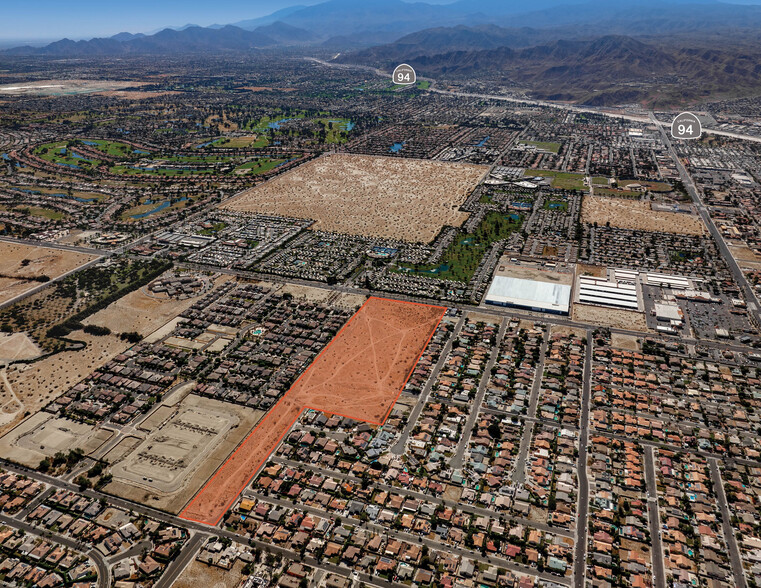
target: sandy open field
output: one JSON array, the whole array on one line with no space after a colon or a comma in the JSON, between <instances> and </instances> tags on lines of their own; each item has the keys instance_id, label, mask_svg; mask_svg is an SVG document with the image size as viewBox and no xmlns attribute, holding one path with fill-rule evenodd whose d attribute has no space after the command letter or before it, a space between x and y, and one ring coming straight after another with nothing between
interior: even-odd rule
<instances>
[{"instance_id":1,"label":"sandy open field","mask_svg":"<svg viewBox=\"0 0 761 588\"><path fill-rule=\"evenodd\" d=\"M141 430L150 429L139 442L131 438L125 445L128 451L112 451L107 455L114 465L110 470L115 480L106 487L108 491L125 498L177 513L201 487L261 419L264 412L196 395L188 395L180 403L170 406L160 404L141 426ZM144 426L150 420L150 425Z\"/></svg>"},{"instance_id":2,"label":"sandy open field","mask_svg":"<svg viewBox=\"0 0 761 588\"><path fill-rule=\"evenodd\" d=\"M351 319L223 466L182 512L183 518L215 525L287 432L304 409L310 408L380 425L387 416L444 313L443 307L401 302L373 297L369 299Z\"/></svg>"},{"instance_id":3,"label":"sandy open field","mask_svg":"<svg viewBox=\"0 0 761 588\"><path fill-rule=\"evenodd\" d=\"M47 457L51 457L57 452L66 452L75 447L85 448L89 441L94 436L95 430L93 426L66 419L60 418L45 412L37 412L0 439L0 453L6 458L30 467L37 467L41 460Z\"/></svg>"},{"instance_id":4,"label":"sandy open field","mask_svg":"<svg viewBox=\"0 0 761 588\"><path fill-rule=\"evenodd\" d=\"M83 80L66 80L53 80L37 81L0 86L0 95L14 95L47 96L85 94L123 89L123 88L140 86L144 83L127 81Z\"/></svg>"},{"instance_id":5,"label":"sandy open field","mask_svg":"<svg viewBox=\"0 0 761 588\"><path fill-rule=\"evenodd\" d=\"M611 333L611 346L613 347L635 351L641 351L642 347L639 339L633 336L616 333Z\"/></svg>"},{"instance_id":6,"label":"sandy open field","mask_svg":"<svg viewBox=\"0 0 761 588\"><path fill-rule=\"evenodd\" d=\"M0 304L40 284L38 282L25 279L45 275L51 278L55 278L84 264L96 258L96 256L74 252L21 244L0 241L0 274L7 277L0 278Z\"/></svg>"},{"instance_id":7,"label":"sandy open field","mask_svg":"<svg viewBox=\"0 0 761 588\"><path fill-rule=\"evenodd\" d=\"M468 215L457 210L489 169L483 166L405 159L342 154L333 154L311 161L241 194L225 204L223 208L239 211L264 213L316 220L313 229L356 235L386 237L412 242L430 242L444 225L460 226Z\"/></svg>"},{"instance_id":8,"label":"sandy open field","mask_svg":"<svg viewBox=\"0 0 761 588\"><path fill-rule=\"evenodd\" d=\"M197 588L201 586L208 588L237 588L243 576L243 568L245 564L240 560L236 561L231 570L225 570L215 566L211 566L194 559L183 571L173 584L173 588Z\"/></svg>"},{"instance_id":9,"label":"sandy open field","mask_svg":"<svg viewBox=\"0 0 761 588\"><path fill-rule=\"evenodd\" d=\"M680 213L652 211L649 202L627 199L585 196L582 205L582 221L591 224L595 222L604 227L609 221L610 226L624 229L665 232L680 234L695 235L704 234L706 228L698 216Z\"/></svg>"},{"instance_id":10,"label":"sandy open field","mask_svg":"<svg viewBox=\"0 0 761 588\"><path fill-rule=\"evenodd\" d=\"M14 364L7 369L8 385L20 404L17 410L12 410L12 415L0 414L0 434L4 433L21 420L25 411L34 413L59 396L95 369L126 349L130 344L113 335L98 337L75 331L70 337L87 343L87 348L75 351L65 351L31 364Z\"/></svg>"},{"instance_id":11,"label":"sandy open field","mask_svg":"<svg viewBox=\"0 0 761 588\"><path fill-rule=\"evenodd\" d=\"M317 288L293 284L286 284L282 286L281 292L291 294L297 300L302 300L317 303L324 303L329 302L331 306L352 309L356 309L366 301L366 297L362 295L345 293L341 293L337 296L335 291L324 288Z\"/></svg>"},{"instance_id":12,"label":"sandy open field","mask_svg":"<svg viewBox=\"0 0 761 588\"><path fill-rule=\"evenodd\" d=\"M113 334L105 336L93 336L80 331L73 331L69 338L88 343L84 349L76 351L65 351L31 364L14 364L7 369L7 385L0 389L0 433L4 433L21 420L24 411L34 413L59 396L98 367L132 345ZM149 297L142 288L129 294L86 319L84 323L108 326L114 333L136 331L144 335L152 333L194 303L196 297L184 300L158 299Z\"/></svg>"},{"instance_id":13,"label":"sandy open field","mask_svg":"<svg viewBox=\"0 0 761 588\"><path fill-rule=\"evenodd\" d=\"M573 303L572 320L589 324L636 331L648 332L646 321L643 313L633 311L608 308L578 303Z\"/></svg>"},{"instance_id":14,"label":"sandy open field","mask_svg":"<svg viewBox=\"0 0 761 588\"><path fill-rule=\"evenodd\" d=\"M582 263L576 263L576 274L579 276L584 275L596 277L601 278L607 278L607 269L603 266L586 264Z\"/></svg>"},{"instance_id":15,"label":"sandy open field","mask_svg":"<svg viewBox=\"0 0 761 588\"><path fill-rule=\"evenodd\" d=\"M16 360L31 359L39 356L42 352L37 345L24 333L17 332L12 334L0 334L0 362L8 362Z\"/></svg>"},{"instance_id":16,"label":"sandy open field","mask_svg":"<svg viewBox=\"0 0 761 588\"><path fill-rule=\"evenodd\" d=\"M149 335L191 306L197 300L197 296L180 300L151 295L144 287L130 293L84 320L84 324L106 326L116 333L135 331L145 336ZM224 276L214 281L216 285L231 280L232 276Z\"/></svg>"}]
</instances>

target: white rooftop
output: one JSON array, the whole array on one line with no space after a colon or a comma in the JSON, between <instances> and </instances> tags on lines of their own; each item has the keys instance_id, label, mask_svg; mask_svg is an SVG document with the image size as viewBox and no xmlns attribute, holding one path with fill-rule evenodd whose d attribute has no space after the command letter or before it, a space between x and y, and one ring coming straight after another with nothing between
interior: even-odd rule
<instances>
[{"instance_id":1,"label":"white rooftop","mask_svg":"<svg viewBox=\"0 0 761 588\"><path fill-rule=\"evenodd\" d=\"M533 280L522 279L503 276L496 276L493 280L485 299L485 301L494 304L510 305L568 313L570 308L571 286L563 284Z\"/></svg>"}]
</instances>

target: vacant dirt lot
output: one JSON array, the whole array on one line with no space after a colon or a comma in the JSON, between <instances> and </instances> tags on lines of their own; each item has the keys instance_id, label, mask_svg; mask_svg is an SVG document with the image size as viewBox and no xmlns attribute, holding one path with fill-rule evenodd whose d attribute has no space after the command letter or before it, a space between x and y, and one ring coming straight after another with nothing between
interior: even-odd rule
<instances>
[{"instance_id":1,"label":"vacant dirt lot","mask_svg":"<svg viewBox=\"0 0 761 588\"><path fill-rule=\"evenodd\" d=\"M106 326L116 333L136 331L145 336L159 328L191 306L197 299L196 297L180 300L153 297L148 295L145 286L127 295L84 320L83 324Z\"/></svg>"},{"instance_id":2,"label":"vacant dirt lot","mask_svg":"<svg viewBox=\"0 0 761 588\"><path fill-rule=\"evenodd\" d=\"M611 333L611 345L614 347L635 351L641 351L641 346L640 341L637 337L616 333Z\"/></svg>"},{"instance_id":3,"label":"vacant dirt lot","mask_svg":"<svg viewBox=\"0 0 761 588\"><path fill-rule=\"evenodd\" d=\"M24 412L34 413L59 396L95 369L127 348L130 344L113 335L98 337L75 331L70 337L87 343L87 348L75 351L65 351L31 364L14 364L7 369L8 384L21 406L19 410L14 412L14 418L8 421L0 417L0 434L4 433L21 420Z\"/></svg>"},{"instance_id":4,"label":"vacant dirt lot","mask_svg":"<svg viewBox=\"0 0 761 588\"><path fill-rule=\"evenodd\" d=\"M197 560L193 560L174 583L174 588L195 588L202 586L209 588L236 588L240 583L242 576L242 571L245 564L242 561L238 560L229 571L214 566L210 566Z\"/></svg>"},{"instance_id":5,"label":"vacant dirt lot","mask_svg":"<svg viewBox=\"0 0 761 588\"><path fill-rule=\"evenodd\" d=\"M7 369L8 385L4 392L11 399L11 390L17 401L7 405L6 413L13 407L13 419L0 413L0 435L21 420L24 410L34 413L59 396L98 367L128 348L131 344L120 339L114 334L106 336L94 336L75 330L69 337L74 340L87 342L86 348L76 351L65 351L31 364L14 364ZM127 295L85 320L85 324L95 324L107 326L115 333L135 331L145 335L153 332L192 304L196 299L176 300L151 298L141 289Z\"/></svg>"},{"instance_id":6,"label":"vacant dirt lot","mask_svg":"<svg viewBox=\"0 0 761 588\"><path fill-rule=\"evenodd\" d=\"M475 165L344 154L333 154L316 159L243 193L224 205L229 210L265 213L316 220L313 229L357 235L387 237L412 242L430 242L444 225L460 226L468 215L457 210L485 174L488 168Z\"/></svg>"},{"instance_id":7,"label":"vacant dirt lot","mask_svg":"<svg viewBox=\"0 0 761 588\"><path fill-rule=\"evenodd\" d=\"M651 210L650 203L636 200L626 199L585 196L582 205L582 221L591 224L595 222L599 225L610 223L610 226L624 229L665 232L692 235L702 235L706 230L699 216L680 213L655 211Z\"/></svg>"},{"instance_id":8,"label":"vacant dirt lot","mask_svg":"<svg viewBox=\"0 0 761 588\"><path fill-rule=\"evenodd\" d=\"M0 241L0 276L0 304L40 284L30 279L44 275L53 279L90 261L96 257L91 255L42 247Z\"/></svg>"},{"instance_id":9,"label":"vacant dirt lot","mask_svg":"<svg viewBox=\"0 0 761 588\"><path fill-rule=\"evenodd\" d=\"M643 314L638 312L608 308L599 307L585 304L575 303L573 306L572 316L573 320L596 325L629 330L648 332L646 320Z\"/></svg>"},{"instance_id":10,"label":"vacant dirt lot","mask_svg":"<svg viewBox=\"0 0 761 588\"><path fill-rule=\"evenodd\" d=\"M39 356L41 352L38 346L24 333L16 333L10 334L0 334L0 362L7 362L24 359L31 359Z\"/></svg>"},{"instance_id":11,"label":"vacant dirt lot","mask_svg":"<svg viewBox=\"0 0 761 588\"><path fill-rule=\"evenodd\" d=\"M261 419L263 412L249 408L190 394L175 406L166 406L163 402L154 411L164 413L164 423L158 428L151 427L151 432L120 455L113 452L108 455L115 465L111 471L115 480L106 487L107 491L122 497L175 513L179 512ZM215 434L203 433L196 426L200 422L216 430Z\"/></svg>"},{"instance_id":12,"label":"vacant dirt lot","mask_svg":"<svg viewBox=\"0 0 761 588\"><path fill-rule=\"evenodd\" d=\"M41 460L47 457L51 457L57 452L66 452L75 447L83 447L94 434L95 430L93 426L57 417L45 412L40 412L33 415L0 439L0 451L4 457L30 467L37 467Z\"/></svg>"},{"instance_id":13,"label":"vacant dirt lot","mask_svg":"<svg viewBox=\"0 0 761 588\"><path fill-rule=\"evenodd\" d=\"M308 408L380 425L384 421L443 314L445 308L376 298L370 298L345 326L283 397L180 515L187 519L215 525L302 412Z\"/></svg>"}]
</instances>

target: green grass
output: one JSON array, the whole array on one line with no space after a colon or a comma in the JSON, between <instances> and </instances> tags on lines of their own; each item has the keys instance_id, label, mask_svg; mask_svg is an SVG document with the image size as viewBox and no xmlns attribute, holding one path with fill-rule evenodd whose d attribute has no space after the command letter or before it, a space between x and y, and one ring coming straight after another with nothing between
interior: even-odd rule
<instances>
[{"instance_id":1,"label":"green grass","mask_svg":"<svg viewBox=\"0 0 761 588\"><path fill-rule=\"evenodd\" d=\"M594 195L599 196L626 197L639 197L640 193L635 191L623 190L617 190L605 188L595 188Z\"/></svg>"},{"instance_id":2,"label":"green grass","mask_svg":"<svg viewBox=\"0 0 761 588\"><path fill-rule=\"evenodd\" d=\"M549 170L527 169L524 175L530 177L534 177L539 176L552 178L552 185L554 188L571 190L585 190L584 179L584 174L579 174Z\"/></svg>"},{"instance_id":3,"label":"green grass","mask_svg":"<svg viewBox=\"0 0 761 588\"><path fill-rule=\"evenodd\" d=\"M127 222L142 220L133 218L133 216L143 214L157 208L163 204L163 200L162 202L153 202L149 204L139 204L128 209L121 214L121 221L129 221ZM192 203L192 199L182 201L178 201L171 205L144 218L157 218L168 213L184 207Z\"/></svg>"},{"instance_id":4,"label":"green grass","mask_svg":"<svg viewBox=\"0 0 761 588\"><path fill-rule=\"evenodd\" d=\"M30 216L52 220L62 220L66 215L62 212L55 209L25 206L21 205L10 208L5 206L0 206L0 209L5 210L12 210L23 214L27 216Z\"/></svg>"},{"instance_id":5,"label":"green grass","mask_svg":"<svg viewBox=\"0 0 761 588\"><path fill-rule=\"evenodd\" d=\"M322 126L326 133L326 138L325 142L328 144L341 144L348 141L348 135L350 131L345 130L347 125L350 121L347 119L343 119L319 118L314 121Z\"/></svg>"},{"instance_id":6,"label":"green grass","mask_svg":"<svg viewBox=\"0 0 761 588\"><path fill-rule=\"evenodd\" d=\"M136 148L131 145L117 141L97 140L93 140L88 140L83 146L92 149L96 149L110 156L121 158L130 159L145 155L132 153ZM96 145L89 145L88 143L96 143Z\"/></svg>"},{"instance_id":7,"label":"green grass","mask_svg":"<svg viewBox=\"0 0 761 588\"><path fill-rule=\"evenodd\" d=\"M591 181L593 185L602 185L607 186L609 183L608 178L604 177L592 177Z\"/></svg>"},{"instance_id":8,"label":"green grass","mask_svg":"<svg viewBox=\"0 0 761 588\"><path fill-rule=\"evenodd\" d=\"M208 169L190 170L174 169L158 167L148 170L138 169L128 166L113 166L110 170L111 173L121 175L155 176L197 175L212 174L216 170Z\"/></svg>"},{"instance_id":9,"label":"green grass","mask_svg":"<svg viewBox=\"0 0 761 588\"><path fill-rule=\"evenodd\" d=\"M514 220L507 218L504 213L489 212L471 235L461 231L445 251L442 257L443 263L432 265L422 265L400 264L400 271L404 273L463 282L467 282L471 279L484 255L492 244L496 241L508 238L512 232L519 229L523 219Z\"/></svg>"},{"instance_id":10,"label":"green grass","mask_svg":"<svg viewBox=\"0 0 761 588\"><path fill-rule=\"evenodd\" d=\"M426 80L422 80L417 82L417 87L422 90L426 90L430 88L430 81Z\"/></svg>"},{"instance_id":11,"label":"green grass","mask_svg":"<svg viewBox=\"0 0 761 588\"><path fill-rule=\"evenodd\" d=\"M245 129L254 131L265 132L270 130L269 124L285 119L302 119L306 117L305 113L298 113L286 115L281 112L279 112L271 116L266 115L244 127ZM272 129L277 133L279 129Z\"/></svg>"},{"instance_id":12,"label":"green grass","mask_svg":"<svg viewBox=\"0 0 761 588\"><path fill-rule=\"evenodd\" d=\"M261 135L256 137L225 137L218 139L211 144L215 147L230 149L251 148L260 148L268 146L268 140L266 136Z\"/></svg>"},{"instance_id":13,"label":"green grass","mask_svg":"<svg viewBox=\"0 0 761 588\"><path fill-rule=\"evenodd\" d=\"M543 207L546 210L552 210L565 212L568 208L568 203L564 200L546 200Z\"/></svg>"},{"instance_id":14,"label":"green grass","mask_svg":"<svg viewBox=\"0 0 761 588\"><path fill-rule=\"evenodd\" d=\"M216 234L228 226L225 222L217 222L212 227L201 230L199 234L206 236L212 236Z\"/></svg>"},{"instance_id":15,"label":"green grass","mask_svg":"<svg viewBox=\"0 0 761 588\"><path fill-rule=\"evenodd\" d=\"M39 157L51 163L66 166L74 165L83 170L91 169L100 164L99 160L75 157L71 155L72 151L67 147L67 142L60 142L56 143L49 143L41 145L33 151Z\"/></svg>"},{"instance_id":16,"label":"green grass","mask_svg":"<svg viewBox=\"0 0 761 588\"><path fill-rule=\"evenodd\" d=\"M538 149L542 149L556 154L559 152L561 145L560 143L552 142L526 141L521 141L521 144L534 146Z\"/></svg>"},{"instance_id":17,"label":"green grass","mask_svg":"<svg viewBox=\"0 0 761 588\"><path fill-rule=\"evenodd\" d=\"M236 172L240 170L245 170L254 174L258 174L267 172L286 160L284 159L279 159L262 158L246 163L236 168Z\"/></svg>"}]
</instances>

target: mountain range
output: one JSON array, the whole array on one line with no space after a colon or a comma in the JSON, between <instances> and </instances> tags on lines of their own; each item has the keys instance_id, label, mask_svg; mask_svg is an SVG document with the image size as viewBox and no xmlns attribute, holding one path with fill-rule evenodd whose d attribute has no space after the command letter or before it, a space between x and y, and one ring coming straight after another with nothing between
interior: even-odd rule
<instances>
[{"instance_id":1,"label":"mountain range","mask_svg":"<svg viewBox=\"0 0 761 588\"><path fill-rule=\"evenodd\" d=\"M416 55L437 53L447 46L443 35L458 35L457 45L448 45L449 50L492 49L499 47L522 47L553 40L587 38L604 34L625 34L631 36L647 36L757 30L761 29L761 6L722 3L714 0L610 0L606 2L583 0L534 0L529 4L519 0L461 0L445 5L434 5L423 2L408 3L401 0L328 0L312 6L293 6L260 18L207 27L192 25L164 29L152 34L126 33L83 41L61 40L42 47L19 47L6 50L6 54L51 55L55 56L116 55L148 53L184 53L237 51L293 45L319 46L347 50L393 43L401 50L403 44L414 39ZM408 39L404 37L424 31L429 38ZM454 29L451 34L442 29Z\"/></svg>"},{"instance_id":2,"label":"mountain range","mask_svg":"<svg viewBox=\"0 0 761 588\"><path fill-rule=\"evenodd\" d=\"M423 2L408 3L401 0L329 0L312 6L293 6L264 17L208 27L191 25L164 29L153 34L127 33L81 41L65 39L40 47L19 47L0 52L1 56L37 56L66 57L243 53L300 46L310 54L338 53L336 61L391 69L400 62L408 62L425 76L453 79L481 78L523 86L534 96L602 104L635 101L691 102L709 96L761 91L761 6L754 4L731 4L710 0L534 0L528 5L522 0L459 0L449 5L434 5Z\"/></svg>"}]
</instances>

